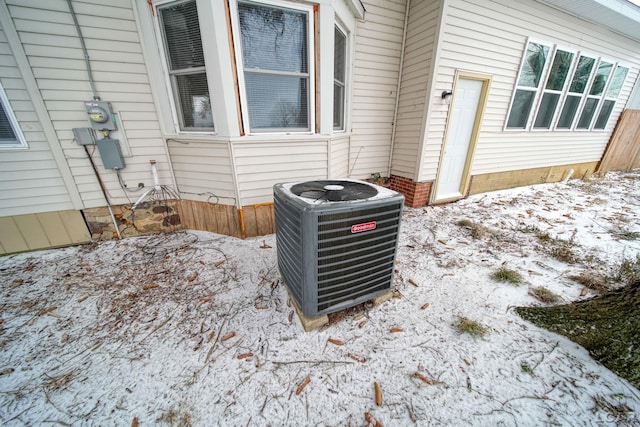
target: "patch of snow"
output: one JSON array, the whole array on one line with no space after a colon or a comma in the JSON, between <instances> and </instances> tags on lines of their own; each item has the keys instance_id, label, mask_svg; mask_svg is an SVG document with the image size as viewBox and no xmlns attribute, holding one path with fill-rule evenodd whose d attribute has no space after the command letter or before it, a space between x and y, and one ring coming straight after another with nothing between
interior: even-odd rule
<instances>
[{"instance_id":1,"label":"patch of snow","mask_svg":"<svg viewBox=\"0 0 640 427\"><path fill-rule=\"evenodd\" d=\"M564 184L546 184L476 195L448 205L404 210L395 279L396 297L374 308L367 304L345 311L336 323L305 334L279 280L274 235L243 240L199 231L180 232L0 257L2 304L0 330L0 421L5 425L131 425L135 418L140 424L207 425L365 425L377 421L384 425L611 425L639 423L640 391L598 363L579 345L522 320L511 307L541 304L528 293L531 287L543 286L569 302L596 295L568 278L585 270L607 272L623 259L640 255L640 241L621 239L622 231L640 231L640 174L631 172ZM535 233L568 242L581 262L567 263L550 256ZM458 333L453 325L460 316L481 322L490 332L478 338ZM494 281L490 275L503 265L521 273L526 283L517 286ZM475 237L457 221L465 219L485 227L486 235ZM381 384L382 406L375 403L374 382ZM608 409L625 404L628 410L623 413Z\"/></svg>"}]
</instances>

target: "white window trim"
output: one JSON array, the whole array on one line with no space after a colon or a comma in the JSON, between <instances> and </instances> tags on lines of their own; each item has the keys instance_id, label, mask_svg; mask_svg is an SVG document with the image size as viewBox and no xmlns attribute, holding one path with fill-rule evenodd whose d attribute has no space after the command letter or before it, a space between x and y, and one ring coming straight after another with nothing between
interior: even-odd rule
<instances>
[{"instance_id":1,"label":"white window trim","mask_svg":"<svg viewBox=\"0 0 640 427\"><path fill-rule=\"evenodd\" d=\"M628 64L620 62L614 62L614 67L599 103L599 106L593 117L590 130L595 131L605 131L609 122L611 116L618 102L620 95L629 75L630 69L631 71L631 66ZM628 69L621 84L620 92L614 97L607 97L607 93L611 85L615 73L619 67ZM606 101L613 101L613 106L610 114L603 128L596 128L595 126L598 118Z\"/></svg>"},{"instance_id":2,"label":"white window trim","mask_svg":"<svg viewBox=\"0 0 640 427\"><path fill-rule=\"evenodd\" d=\"M16 143L6 143L0 144L0 150L23 150L29 148L23 133L20 127L17 119L10 104L4 89L0 82L0 102L7 118L16 138Z\"/></svg>"},{"instance_id":3,"label":"white window trim","mask_svg":"<svg viewBox=\"0 0 640 427\"><path fill-rule=\"evenodd\" d=\"M592 58L595 61L586 83L584 92L580 94L573 92L569 92L571 84L569 83L567 87L565 88L561 106L558 116L552 130L572 132L588 131L588 129L576 129L580 117L595 75L595 72L600 62L600 58L596 55L579 51L577 54L572 72L570 76L569 82L572 82L578 68L580 57ZM567 128L557 128L562 108L564 107L566 100L569 96L580 97L580 100L574 116L572 119L571 125Z\"/></svg>"},{"instance_id":4,"label":"white window trim","mask_svg":"<svg viewBox=\"0 0 640 427\"><path fill-rule=\"evenodd\" d=\"M210 100L212 107L212 114L214 126L214 130L204 130L200 131L195 129L183 130L180 126L179 107L176 103L176 90L171 81L171 76L168 64L167 48L164 37L160 22L158 8L170 4L177 4L185 2L190 0L156 0L153 5L154 9L155 19L153 19L153 24L162 66L163 79L167 90L167 98L170 105L173 129L176 135L216 135L218 130L218 124L214 110L213 105L215 101L211 95L211 83L209 77L209 70L206 61L206 51L205 54L205 65L204 70L209 88ZM203 51L209 48L209 42L202 37L202 26L201 33ZM201 11L198 7L198 18L201 25L202 22ZM195 0L197 8L199 2Z\"/></svg>"},{"instance_id":5,"label":"white window trim","mask_svg":"<svg viewBox=\"0 0 640 427\"><path fill-rule=\"evenodd\" d=\"M535 116L537 112L538 105L542 96L541 89L546 81L546 77L552 61L553 55L555 53L554 44L544 41L532 38L528 38L524 46L517 75L515 79L510 101L503 128L504 132L527 132L531 130ZM525 63L527 49L531 43L539 44L548 47L549 51L540 78L540 86L534 89L527 87L519 87L518 83ZM518 89L534 92L534 97L527 121L523 128L511 128L507 127L513 104L515 100Z\"/></svg>"},{"instance_id":6,"label":"white window trim","mask_svg":"<svg viewBox=\"0 0 640 427\"><path fill-rule=\"evenodd\" d=\"M591 131L601 107L601 101L609 88L609 84L611 81L611 77L616 69L616 62L602 57L596 57L596 64L591 71L591 76L586 90L582 97L582 100L574 121L572 130L576 132L587 132ZM601 96L590 95L591 87L595 81L598 69L603 62L612 64L611 71L605 83L603 92ZM595 110L587 127L579 128L578 124L589 99L596 99L597 101Z\"/></svg>"},{"instance_id":7,"label":"white window trim","mask_svg":"<svg viewBox=\"0 0 640 427\"><path fill-rule=\"evenodd\" d=\"M627 74L622 84L624 85L631 69L629 64L618 62L612 59L585 52L567 48L561 45L532 38L528 38L525 44L518 71L512 92L503 127L503 132L601 132L606 130L611 116L607 120L604 128L596 128L595 125L606 100L617 103L620 97L620 93L615 98L608 98L606 94L611 84L614 73L618 67L628 68ZM530 90L530 88L519 87L518 83L525 63L525 55L531 42L550 47L550 52L546 59L542 75L541 85L536 89L531 109L524 128L508 128L507 126L516 96L517 90ZM545 88L557 51L566 51L574 55L568 79L564 83L562 91L552 91ZM545 93L559 93L560 97L549 128L535 128L534 125ZM588 77L584 93L580 94L568 92L578 67L580 57L592 58L595 62ZM608 77L602 94L598 96L589 95L598 67L604 62L613 64L612 70ZM580 97L578 105L570 126L566 128L558 128L558 123L566 101L569 96ZM580 118L589 99L597 99L596 109L586 128L577 128Z\"/></svg>"},{"instance_id":8,"label":"white window trim","mask_svg":"<svg viewBox=\"0 0 640 427\"><path fill-rule=\"evenodd\" d=\"M343 128L341 129L332 129L332 133L337 134L341 134L346 133L349 111L348 95L351 78L350 72L352 68L350 64L351 52L350 48L352 44L351 39L351 34L341 22L336 18L334 24L345 36L345 51L344 68L345 66L344 87L343 112ZM334 41L334 50L335 48L335 39ZM332 103L332 110L333 108L333 101ZM335 82L335 76L333 80ZM331 127L333 128L333 122ZM333 87L332 92L333 94Z\"/></svg>"},{"instance_id":9,"label":"white window trim","mask_svg":"<svg viewBox=\"0 0 640 427\"><path fill-rule=\"evenodd\" d=\"M250 126L248 105L245 81L244 76L244 66L237 1L229 1L232 23L232 35L234 43L237 77L240 95L241 111L242 118L245 135L271 135L291 134L310 135L315 134L316 123L315 122L316 115L315 84L315 62L316 58L314 10L313 6L278 0L265 1L261 0L245 0L252 3L262 4L266 6L279 7L302 11L308 14L308 21L307 44L308 48L309 99L308 106L309 130L283 129L277 129L265 131L252 131Z\"/></svg>"},{"instance_id":10,"label":"white window trim","mask_svg":"<svg viewBox=\"0 0 640 427\"><path fill-rule=\"evenodd\" d=\"M554 130L557 121L560 115L561 109L564 103L564 99L576 66L579 53L577 50L558 45L554 45L550 58L545 70L543 84L540 89L540 93L538 97L538 101L535 105L535 114L532 114L530 126L530 132L548 132ZM571 53L573 56L569 71L561 91L547 90L545 87L550 76L555 56L558 51L561 51ZM543 97L545 93L559 93L559 97L549 128L535 128L535 121L539 112Z\"/></svg>"}]
</instances>

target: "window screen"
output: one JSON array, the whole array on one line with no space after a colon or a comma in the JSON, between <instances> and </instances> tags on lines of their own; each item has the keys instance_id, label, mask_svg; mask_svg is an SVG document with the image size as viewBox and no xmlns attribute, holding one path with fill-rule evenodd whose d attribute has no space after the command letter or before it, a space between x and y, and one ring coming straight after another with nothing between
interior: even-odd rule
<instances>
[{"instance_id":1,"label":"window screen","mask_svg":"<svg viewBox=\"0 0 640 427\"><path fill-rule=\"evenodd\" d=\"M195 0L191 0L157 8L163 38L169 72L178 118L181 130L213 131L214 127L209 90L208 86L197 10Z\"/></svg>"},{"instance_id":2,"label":"window screen","mask_svg":"<svg viewBox=\"0 0 640 427\"><path fill-rule=\"evenodd\" d=\"M238 7L244 76L250 127L253 132L280 130L310 130L310 83L308 33L309 29L309 17L307 12L246 2L239 2Z\"/></svg>"}]
</instances>

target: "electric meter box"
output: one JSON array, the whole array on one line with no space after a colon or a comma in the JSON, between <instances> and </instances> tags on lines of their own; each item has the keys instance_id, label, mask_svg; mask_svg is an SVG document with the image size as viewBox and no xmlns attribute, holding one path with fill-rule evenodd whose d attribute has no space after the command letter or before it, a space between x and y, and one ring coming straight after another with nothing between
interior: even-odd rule
<instances>
[{"instance_id":1,"label":"electric meter box","mask_svg":"<svg viewBox=\"0 0 640 427\"><path fill-rule=\"evenodd\" d=\"M85 101L84 103L92 128L96 130L117 130L117 129L110 103L103 101Z\"/></svg>"},{"instance_id":2,"label":"electric meter box","mask_svg":"<svg viewBox=\"0 0 640 427\"><path fill-rule=\"evenodd\" d=\"M95 141L105 168L106 169L123 169L125 166L123 158L121 152L119 141L115 139L99 139Z\"/></svg>"}]
</instances>

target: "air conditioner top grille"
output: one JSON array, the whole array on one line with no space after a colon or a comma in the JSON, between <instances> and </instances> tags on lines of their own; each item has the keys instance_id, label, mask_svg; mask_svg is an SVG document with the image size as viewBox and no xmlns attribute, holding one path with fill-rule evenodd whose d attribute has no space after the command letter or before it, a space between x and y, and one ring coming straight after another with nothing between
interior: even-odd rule
<instances>
[{"instance_id":1,"label":"air conditioner top grille","mask_svg":"<svg viewBox=\"0 0 640 427\"><path fill-rule=\"evenodd\" d=\"M315 181L310 181L296 184L291 187L290 191L298 196L318 201L351 201L367 199L378 195L378 190L373 186L361 182L346 180L319 180Z\"/></svg>"}]
</instances>

